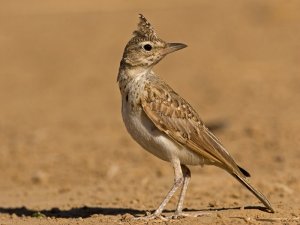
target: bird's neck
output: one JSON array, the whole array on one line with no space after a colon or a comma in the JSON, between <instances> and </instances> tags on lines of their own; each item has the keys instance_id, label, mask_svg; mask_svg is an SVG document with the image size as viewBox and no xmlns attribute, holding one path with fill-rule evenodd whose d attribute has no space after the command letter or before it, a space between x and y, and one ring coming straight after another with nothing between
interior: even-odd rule
<instances>
[{"instance_id":1,"label":"bird's neck","mask_svg":"<svg viewBox=\"0 0 300 225\"><path fill-rule=\"evenodd\" d=\"M152 67L134 66L127 64L123 61L121 61L118 76L117 81L118 81L121 92L125 89L128 84L134 80L138 79L145 76L150 76L154 74L152 70Z\"/></svg>"}]
</instances>

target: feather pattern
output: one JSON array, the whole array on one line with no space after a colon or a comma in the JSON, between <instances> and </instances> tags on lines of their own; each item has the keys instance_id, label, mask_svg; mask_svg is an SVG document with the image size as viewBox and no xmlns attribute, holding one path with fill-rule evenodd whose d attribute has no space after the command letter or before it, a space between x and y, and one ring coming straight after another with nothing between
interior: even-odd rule
<instances>
[{"instance_id":1,"label":"feather pattern","mask_svg":"<svg viewBox=\"0 0 300 225\"><path fill-rule=\"evenodd\" d=\"M194 152L204 157L218 166L224 168L229 172L240 176L245 177L231 156L223 146L217 137L212 134L205 125L195 110L191 106L190 104L181 97L167 84L157 77L153 76L150 81L145 85L143 97L141 99L141 104L145 113L158 129L162 131L179 144L184 145Z\"/></svg>"}]
</instances>

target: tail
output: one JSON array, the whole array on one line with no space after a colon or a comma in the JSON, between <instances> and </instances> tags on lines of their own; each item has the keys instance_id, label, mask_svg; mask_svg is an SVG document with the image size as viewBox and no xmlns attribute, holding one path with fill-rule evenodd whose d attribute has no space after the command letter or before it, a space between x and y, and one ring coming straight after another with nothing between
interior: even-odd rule
<instances>
[{"instance_id":1,"label":"tail","mask_svg":"<svg viewBox=\"0 0 300 225\"><path fill-rule=\"evenodd\" d=\"M232 177L233 176L242 184L258 198L265 206L271 213L273 213L275 212L270 203L264 195L258 191L244 178L238 175L231 173Z\"/></svg>"}]
</instances>

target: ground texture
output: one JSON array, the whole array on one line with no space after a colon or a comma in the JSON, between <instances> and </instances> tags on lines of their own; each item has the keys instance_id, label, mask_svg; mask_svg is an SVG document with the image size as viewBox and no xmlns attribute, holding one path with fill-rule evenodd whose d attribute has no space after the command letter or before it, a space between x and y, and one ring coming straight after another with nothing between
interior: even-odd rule
<instances>
[{"instance_id":1,"label":"ground texture","mask_svg":"<svg viewBox=\"0 0 300 225\"><path fill-rule=\"evenodd\" d=\"M107 3L99 1L30 1L2 1L0 9L0 216L0 225L17 224L164 224L300 224L300 182L299 178L300 168L300 66L300 1L233 1L160 1L111 1ZM156 72L191 103L240 164L252 174L251 182L269 198L277 213L270 214L262 210L261 203L237 182L222 170L212 167L191 167L192 178L184 206L190 212L201 211L209 214L196 218L185 218L167 221L136 221L132 219L156 208L169 189L173 181L173 172L171 166L147 153L131 140L123 125L120 112L120 98L116 78L123 49L136 26L138 13L143 13L153 24L160 36L167 41L187 43L189 47L166 58L156 68ZM176 197L167 206L166 214L170 214L176 205Z\"/></svg>"}]
</instances>

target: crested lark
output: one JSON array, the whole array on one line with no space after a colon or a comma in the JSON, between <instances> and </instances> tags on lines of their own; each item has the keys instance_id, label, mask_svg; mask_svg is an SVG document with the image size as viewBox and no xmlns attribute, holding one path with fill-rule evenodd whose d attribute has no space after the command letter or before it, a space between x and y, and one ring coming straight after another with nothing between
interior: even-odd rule
<instances>
[{"instance_id":1,"label":"crested lark","mask_svg":"<svg viewBox=\"0 0 300 225\"><path fill-rule=\"evenodd\" d=\"M152 70L155 65L168 54L183 48L188 47L184 44L178 43L168 43L159 38L151 25L143 15L139 15L140 19L137 30L132 34L134 35L125 48L121 62L117 79L122 97L122 114L125 125L132 138L148 151L163 160L171 163L173 167L175 176L174 183L167 195L155 212L146 218L153 218L160 217L164 208L174 194L177 189L181 187L181 191L174 217L184 215L182 211L184 198L191 175L187 165L214 165L225 170L235 178L257 197L266 207L270 212L274 212L272 206L263 194L258 191L249 183L247 179L250 175L247 171L238 166L232 157L217 138L209 131L197 113L186 100L179 95L157 75Z\"/></svg>"}]
</instances>

